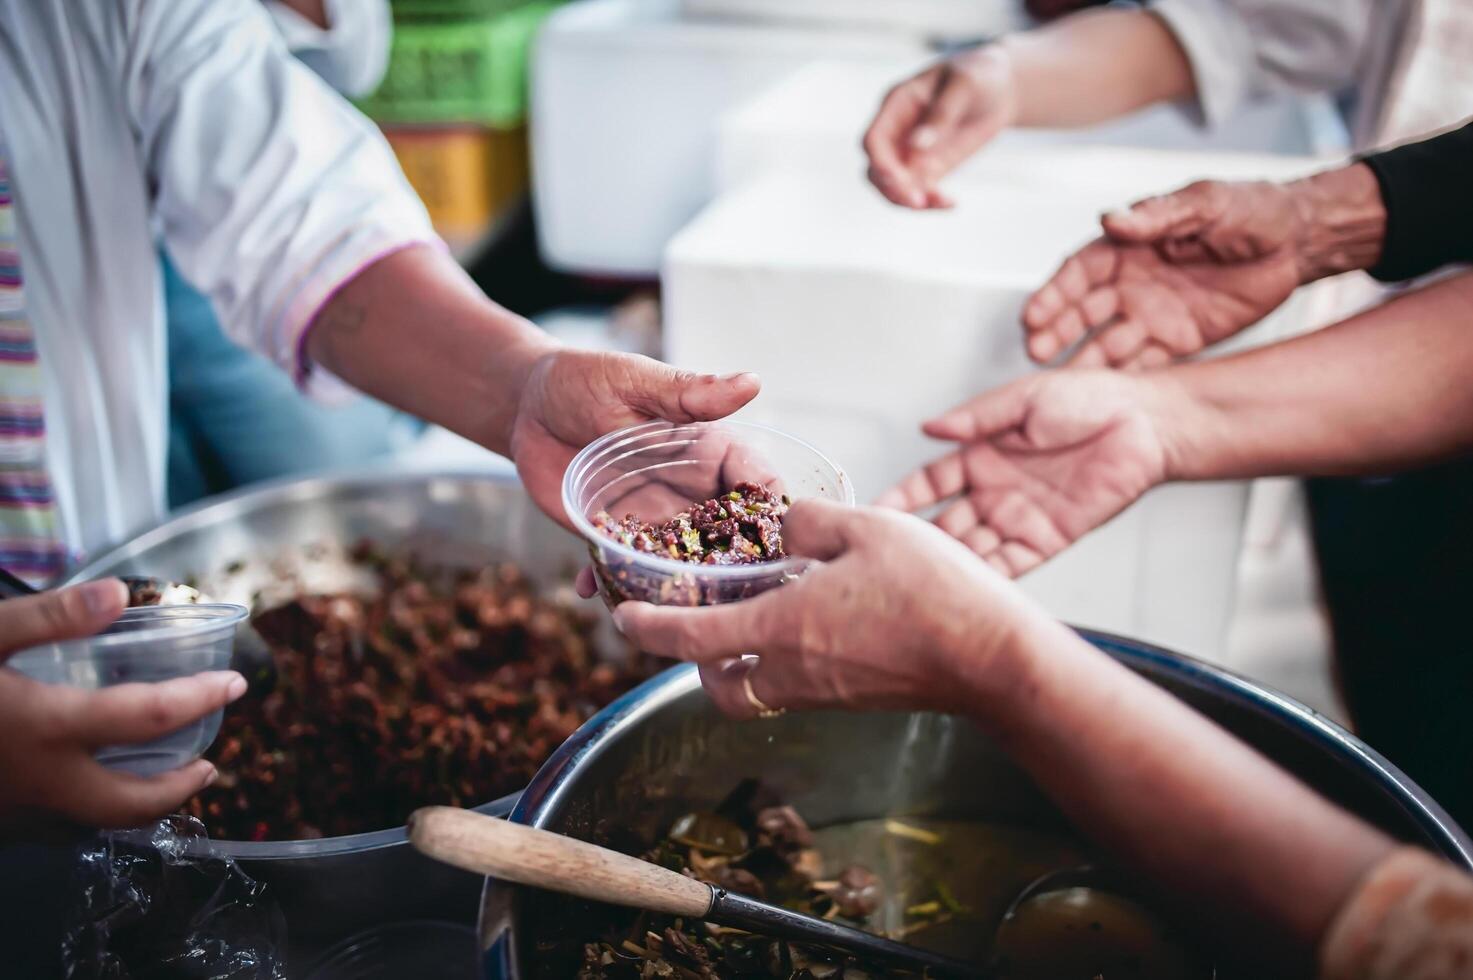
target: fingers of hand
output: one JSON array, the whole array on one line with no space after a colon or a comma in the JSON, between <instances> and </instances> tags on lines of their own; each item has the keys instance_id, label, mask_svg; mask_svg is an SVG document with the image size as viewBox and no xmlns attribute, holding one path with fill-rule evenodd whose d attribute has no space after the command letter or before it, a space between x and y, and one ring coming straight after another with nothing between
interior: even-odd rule
<instances>
[{"instance_id":1,"label":"fingers of hand","mask_svg":"<svg viewBox=\"0 0 1473 980\"><path fill-rule=\"evenodd\" d=\"M969 496L964 496L944 508L935 518L933 523L953 538L962 539L982 525L984 520ZM978 550L978 554L984 554L1001 541L994 540L991 546ZM979 544L987 545L987 536L981 536L976 539ZM990 535L994 539L998 536L994 533Z\"/></svg>"},{"instance_id":2,"label":"fingers of hand","mask_svg":"<svg viewBox=\"0 0 1473 980\"><path fill-rule=\"evenodd\" d=\"M1171 262L1180 265L1218 261L1218 256L1199 238L1191 237L1187 238L1170 238L1163 241L1158 245L1157 251Z\"/></svg>"},{"instance_id":3,"label":"fingers of hand","mask_svg":"<svg viewBox=\"0 0 1473 980\"><path fill-rule=\"evenodd\" d=\"M955 205L955 200L949 195L935 187L930 187L927 192L927 208L941 210L953 208Z\"/></svg>"},{"instance_id":4,"label":"fingers of hand","mask_svg":"<svg viewBox=\"0 0 1473 980\"><path fill-rule=\"evenodd\" d=\"M949 506L936 519L937 526L1003 573L1014 577L1032 569L1068 545L1068 540L1040 506L1018 491L990 490L972 493Z\"/></svg>"},{"instance_id":5,"label":"fingers of hand","mask_svg":"<svg viewBox=\"0 0 1473 980\"><path fill-rule=\"evenodd\" d=\"M1104 366L1121 367L1131 362L1143 352L1152 338L1142 323L1134 318L1126 317L1104 327L1070 359L1067 366L1072 368Z\"/></svg>"},{"instance_id":6,"label":"fingers of hand","mask_svg":"<svg viewBox=\"0 0 1473 980\"><path fill-rule=\"evenodd\" d=\"M959 493L965 488L967 481L961 453L952 452L911 473L898 484L883 494L877 501L876 505L913 512L935 504Z\"/></svg>"},{"instance_id":7,"label":"fingers of hand","mask_svg":"<svg viewBox=\"0 0 1473 980\"><path fill-rule=\"evenodd\" d=\"M760 387L760 380L752 373L738 373L720 377L680 370L647 357L623 354L579 354L580 364L590 357L597 358L597 366L602 368L611 396L641 415L676 422L712 420L730 414L755 397ZM575 378L568 382L587 390L587 380L579 381Z\"/></svg>"},{"instance_id":8,"label":"fingers of hand","mask_svg":"<svg viewBox=\"0 0 1473 980\"><path fill-rule=\"evenodd\" d=\"M868 178L887 200L894 204L915 209L926 209L929 200L926 190L921 186L918 180L900 165L888 167L872 163L867 172Z\"/></svg>"},{"instance_id":9,"label":"fingers of hand","mask_svg":"<svg viewBox=\"0 0 1473 980\"><path fill-rule=\"evenodd\" d=\"M1026 378L991 391L986 392L937 418L923 422L923 432L933 438L962 442L991 437L1021 425L1028 412L1030 393L1033 389L1033 378Z\"/></svg>"},{"instance_id":10,"label":"fingers of hand","mask_svg":"<svg viewBox=\"0 0 1473 980\"><path fill-rule=\"evenodd\" d=\"M836 559L861 543L865 535L876 530L877 516L866 509L856 509L831 501L807 499L798 501L792 505L784 521L783 532L784 549L790 555L828 562Z\"/></svg>"},{"instance_id":11,"label":"fingers of hand","mask_svg":"<svg viewBox=\"0 0 1473 980\"><path fill-rule=\"evenodd\" d=\"M9 600L0 605L0 661L6 655L39 644L93 635L111 624L127 606L128 594L126 587L117 579L107 579L72 587Z\"/></svg>"},{"instance_id":12,"label":"fingers of hand","mask_svg":"<svg viewBox=\"0 0 1473 980\"><path fill-rule=\"evenodd\" d=\"M1217 218L1220 208L1221 188L1214 182L1204 181L1192 184L1176 192L1145 199L1134 204L1128 210L1111 212L1102 218L1102 225L1107 235L1116 240L1135 243L1146 243L1169 237L1181 237L1198 232Z\"/></svg>"},{"instance_id":13,"label":"fingers of hand","mask_svg":"<svg viewBox=\"0 0 1473 980\"><path fill-rule=\"evenodd\" d=\"M703 687L717 708L729 717L746 720L759 717L766 711L813 706L823 701L823 696L812 691L808 680L803 677L801 670L795 672L796 662L785 653L763 657L734 658L700 665L699 672Z\"/></svg>"},{"instance_id":14,"label":"fingers of hand","mask_svg":"<svg viewBox=\"0 0 1473 980\"><path fill-rule=\"evenodd\" d=\"M1023 321L1026 330L1033 334L1028 343L1029 354L1035 361L1048 361L1078 341L1088 330L1105 322L1119 311L1120 297L1114 280L1119 269L1120 251L1104 240L1096 240L1068 258L1052 278L1031 297L1024 308Z\"/></svg>"},{"instance_id":15,"label":"fingers of hand","mask_svg":"<svg viewBox=\"0 0 1473 980\"><path fill-rule=\"evenodd\" d=\"M973 107L977 94L974 85L947 65L938 76L934 92L918 122L909 134L907 144L911 152L911 163L934 175L936 169L952 156L949 145L956 142L964 119Z\"/></svg>"},{"instance_id":16,"label":"fingers of hand","mask_svg":"<svg viewBox=\"0 0 1473 980\"><path fill-rule=\"evenodd\" d=\"M1155 342L1150 342L1129 362L1122 366L1129 370L1149 370L1166 366L1172 363L1175 355L1165 346Z\"/></svg>"},{"instance_id":17,"label":"fingers of hand","mask_svg":"<svg viewBox=\"0 0 1473 980\"><path fill-rule=\"evenodd\" d=\"M691 376L679 371L676 385L664 400L659 417L678 422L716 420L731 414L752 400L760 391L760 381L755 373L744 372L718 377L710 375Z\"/></svg>"},{"instance_id":18,"label":"fingers of hand","mask_svg":"<svg viewBox=\"0 0 1473 980\"><path fill-rule=\"evenodd\" d=\"M747 719L758 717L764 707L774 709L780 706L758 698L762 705L753 704L747 695L746 685L749 675L756 665L757 660L732 657L716 661L704 662L699 665L699 675L708 696L719 710L730 718Z\"/></svg>"},{"instance_id":19,"label":"fingers of hand","mask_svg":"<svg viewBox=\"0 0 1473 980\"><path fill-rule=\"evenodd\" d=\"M922 209L926 203L926 195L917 175L907 163L904 145L923 110L934 86L935 68L896 87L886 96L874 121L863 139L863 147L870 161L869 176L871 181L893 204Z\"/></svg>"},{"instance_id":20,"label":"fingers of hand","mask_svg":"<svg viewBox=\"0 0 1473 980\"><path fill-rule=\"evenodd\" d=\"M744 440L731 438L725 448L719 468L721 491L743 482L749 482L764 485L775 494L787 493L787 489L777 467L755 446Z\"/></svg>"},{"instance_id":21,"label":"fingers of hand","mask_svg":"<svg viewBox=\"0 0 1473 980\"><path fill-rule=\"evenodd\" d=\"M47 696L53 699L55 708L62 716L60 723L64 731L92 748L147 741L177 730L238 698L246 689L246 681L235 671L216 671L155 683L129 683L93 691L59 687L45 689Z\"/></svg>"},{"instance_id":22,"label":"fingers of hand","mask_svg":"<svg viewBox=\"0 0 1473 980\"><path fill-rule=\"evenodd\" d=\"M575 590L579 597L585 599L591 598L597 594L598 588L596 576L591 566L585 566L578 571L575 580Z\"/></svg>"},{"instance_id":23,"label":"fingers of hand","mask_svg":"<svg viewBox=\"0 0 1473 980\"><path fill-rule=\"evenodd\" d=\"M639 648L647 652L680 660L701 662L716 661L753 650L761 650L773 634L773 622L777 617L775 606L793 586L787 586L748 600L721 605L698 607L657 606L641 602L622 602L613 613L616 626Z\"/></svg>"},{"instance_id":24,"label":"fingers of hand","mask_svg":"<svg viewBox=\"0 0 1473 980\"><path fill-rule=\"evenodd\" d=\"M993 491L980 494L975 502L977 510L985 520L1004 540L1004 549L1007 543L1019 544L1042 556L1051 556L1066 547L1069 541L1043 509L1029 497L1018 491Z\"/></svg>"},{"instance_id":25,"label":"fingers of hand","mask_svg":"<svg viewBox=\"0 0 1473 980\"><path fill-rule=\"evenodd\" d=\"M1003 543L988 563L1009 577L1016 578L1041 565L1047 556L1020 542L1010 541Z\"/></svg>"},{"instance_id":26,"label":"fingers of hand","mask_svg":"<svg viewBox=\"0 0 1473 980\"><path fill-rule=\"evenodd\" d=\"M80 766L59 771L48 808L75 822L95 827L122 828L138 826L168 814L214 781L217 774L214 766L202 758L174 770L151 777L143 777L107 769L91 759L85 759Z\"/></svg>"}]
</instances>

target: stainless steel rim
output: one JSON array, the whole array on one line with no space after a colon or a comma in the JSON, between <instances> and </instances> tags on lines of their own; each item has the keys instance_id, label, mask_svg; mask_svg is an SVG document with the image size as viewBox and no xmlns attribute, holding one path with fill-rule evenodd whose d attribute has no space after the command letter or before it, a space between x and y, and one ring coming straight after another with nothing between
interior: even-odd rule
<instances>
[{"instance_id":1,"label":"stainless steel rim","mask_svg":"<svg viewBox=\"0 0 1473 980\"><path fill-rule=\"evenodd\" d=\"M63 584L77 584L96 576L94 569L106 568L127 560L173 537L197 530L239 514L278 504L313 500L345 487L357 489L372 486L413 484L437 479L475 480L506 485L521 485L514 475L470 468L449 470L416 470L385 463L371 466L328 471L309 477L288 477L244 487L183 508L162 523L91 559L69 575Z\"/></svg>"}]
</instances>

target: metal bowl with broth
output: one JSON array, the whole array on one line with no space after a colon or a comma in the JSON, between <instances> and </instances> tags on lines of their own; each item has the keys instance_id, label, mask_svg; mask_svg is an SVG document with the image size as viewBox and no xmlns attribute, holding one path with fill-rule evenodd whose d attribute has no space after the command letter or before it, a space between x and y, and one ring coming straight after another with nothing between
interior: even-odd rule
<instances>
[{"instance_id":1,"label":"metal bowl with broth","mask_svg":"<svg viewBox=\"0 0 1473 980\"><path fill-rule=\"evenodd\" d=\"M733 722L721 716L704 696L694 669L682 666L651 680L598 714L552 757L521 797L511 819L637 853L663 837L683 813L713 810L741 778L758 778L816 828L819 847L841 862L861 857L890 879L888 887L918 895L939 880L969 915L950 927L908 938L978 959L1009 962L1007 977L1064 980L1089 956L1134 956L1134 977L1211 977L1222 956L1194 945L1125 879L1085 879L1020 902L1008 927L998 929L1003 913L1033 878L1050 870L1068 871L1095 859L1083 837L987 738L962 719L930 714L795 713L759 722ZM1223 725L1323 794L1402 839L1424 846L1465 868L1473 866L1473 843L1437 804L1383 758L1341 728L1301 705L1231 673L1161 650L1114 637L1085 633L1095 645ZM484 976L533 980L565 967L570 948L589 940L609 915L607 908L486 880L480 910ZM1073 942L1070 930L1101 923L1112 943ZM904 908L881 909L880 926L902 921ZM909 839L904 827L935 838L940 850Z\"/></svg>"}]
</instances>

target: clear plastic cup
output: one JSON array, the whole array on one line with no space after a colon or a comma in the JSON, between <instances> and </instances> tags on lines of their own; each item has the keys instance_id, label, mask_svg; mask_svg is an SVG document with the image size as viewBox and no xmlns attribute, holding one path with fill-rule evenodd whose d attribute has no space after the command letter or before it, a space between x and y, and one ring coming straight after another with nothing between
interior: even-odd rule
<instances>
[{"instance_id":1,"label":"clear plastic cup","mask_svg":"<svg viewBox=\"0 0 1473 980\"><path fill-rule=\"evenodd\" d=\"M629 515L657 525L696 503L716 497L743 481L760 483L793 499L822 498L853 506L855 492L843 471L811 445L781 431L755 423L727 420L719 422L679 424L652 422L611 433L588 445L572 460L563 481L563 503L570 520L587 540L600 590L610 607L631 599L667 605L708 605L737 601L760 593L800 575L808 562L794 558L747 565L709 565L682 562L633 549L601 532L593 525L593 516L603 511L618 519Z\"/></svg>"},{"instance_id":2,"label":"clear plastic cup","mask_svg":"<svg viewBox=\"0 0 1473 980\"><path fill-rule=\"evenodd\" d=\"M130 608L100 634L81 639L34 647L11 656L6 665L39 682L94 689L135 682L155 682L229 668L236 628L249 614L245 607L229 603ZM104 747L95 754L98 761L111 768L141 775L153 775L183 765L201 756L219 732L223 710L219 710L152 742Z\"/></svg>"}]
</instances>

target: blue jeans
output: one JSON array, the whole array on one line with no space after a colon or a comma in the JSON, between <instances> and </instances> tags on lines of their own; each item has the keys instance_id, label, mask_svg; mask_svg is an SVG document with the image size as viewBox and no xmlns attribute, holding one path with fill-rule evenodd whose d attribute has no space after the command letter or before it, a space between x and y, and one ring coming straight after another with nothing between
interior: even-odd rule
<instances>
[{"instance_id":1,"label":"blue jeans","mask_svg":"<svg viewBox=\"0 0 1473 980\"><path fill-rule=\"evenodd\" d=\"M167 313L170 392L170 436L167 467L169 505L175 507L249 483L316 470L364 463L407 445L423 430L423 423L363 396L344 406L323 407L300 393L290 377L265 357L234 345L223 333L206 298L183 281L166 256L162 256Z\"/></svg>"}]
</instances>

